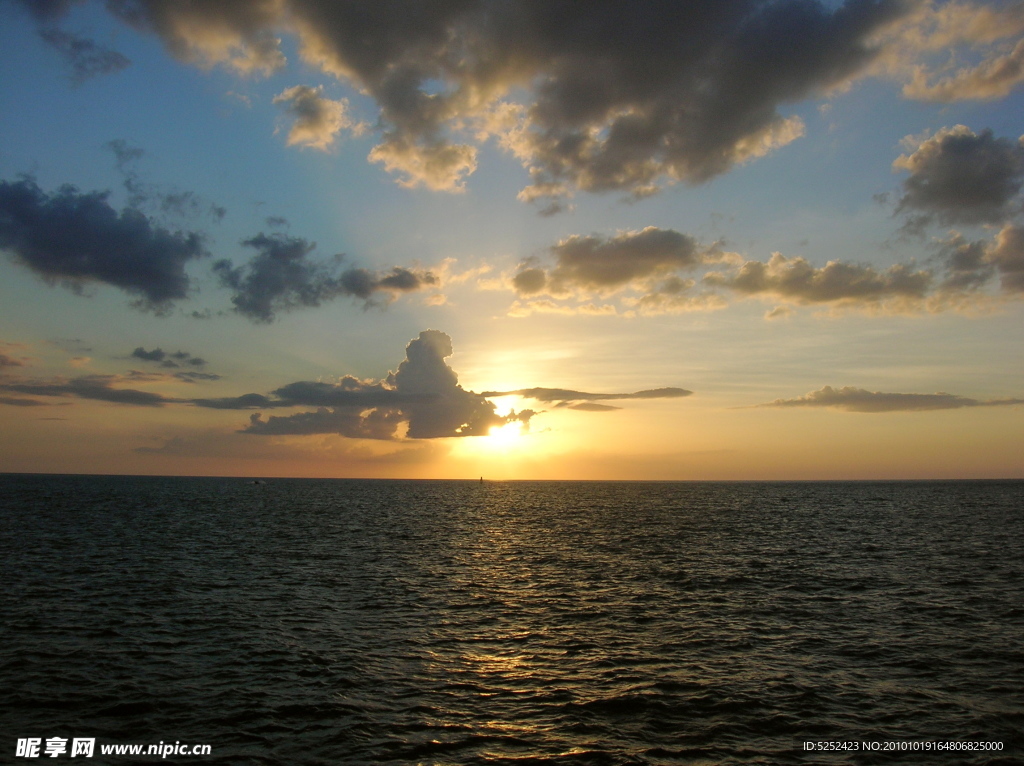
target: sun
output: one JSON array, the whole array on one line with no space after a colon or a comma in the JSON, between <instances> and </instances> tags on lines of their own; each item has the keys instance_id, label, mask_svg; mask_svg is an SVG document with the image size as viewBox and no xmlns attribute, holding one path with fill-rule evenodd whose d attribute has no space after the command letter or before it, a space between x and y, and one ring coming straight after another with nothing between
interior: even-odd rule
<instances>
[{"instance_id":1,"label":"sun","mask_svg":"<svg viewBox=\"0 0 1024 766\"><path fill-rule=\"evenodd\" d=\"M488 445L499 448L506 448L511 447L518 443L524 434L524 424L519 421L513 421L503 425L491 427L487 437Z\"/></svg>"}]
</instances>

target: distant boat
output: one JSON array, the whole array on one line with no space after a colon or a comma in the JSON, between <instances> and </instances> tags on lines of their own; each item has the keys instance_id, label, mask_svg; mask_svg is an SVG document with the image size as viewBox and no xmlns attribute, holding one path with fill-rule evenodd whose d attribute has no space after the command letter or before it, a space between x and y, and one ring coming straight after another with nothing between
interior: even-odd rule
<instances>
[{"instance_id":1,"label":"distant boat","mask_svg":"<svg viewBox=\"0 0 1024 766\"><path fill-rule=\"evenodd\" d=\"M267 483L263 480L255 479L248 482L251 485L263 485Z\"/></svg>"},{"instance_id":2,"label":"distant boat","mask_svg":"<svg viewBox=\"0 0 1024 766\"><path fill-rule=\"evenodd\" d=\"M484 482L484 480L482 476L481 476L479 481L482 485Z\"/></svg>"}]
</instances>

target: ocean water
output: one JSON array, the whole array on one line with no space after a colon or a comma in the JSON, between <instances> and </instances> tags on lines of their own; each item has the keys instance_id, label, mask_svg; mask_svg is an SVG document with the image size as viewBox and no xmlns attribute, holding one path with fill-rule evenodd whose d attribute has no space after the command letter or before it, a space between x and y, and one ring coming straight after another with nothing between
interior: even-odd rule
<instances>
[{"instance_id":1,"label":"ocean water","mask_svg":"<svg viewBox=\"0 0 1024 766\"><path fill-rule=\"evenodd\" d=\"M0 762L40 762L14 756L20 738L96 738L95 758L43 757L47 763L155 763L160 757L102 756L101 743L209 743L211 755L168 757L166 763L243 764L738 764L845 763L1024 764L1024 482L710 483L373 481L268 480L0 475L0 733ZM882 743L1001 742L988 750L871 750ZM857 750L806 750L805 742L857 743Z\"/></svg>"}]
</instances>

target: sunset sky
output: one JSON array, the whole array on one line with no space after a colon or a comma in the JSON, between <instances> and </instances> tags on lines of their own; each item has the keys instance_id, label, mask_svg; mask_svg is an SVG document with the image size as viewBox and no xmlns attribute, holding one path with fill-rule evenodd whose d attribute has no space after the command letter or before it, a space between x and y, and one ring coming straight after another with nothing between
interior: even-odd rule
<instances>
[{"instance_id":1,"label":"sunset sky","mask_svg":"<svg viewBox=\"0 0 1024 766\"><path fill-rule=\"evenodd\" d=\"M573 479L1024 478L1024 3L914 0L639 2L332 2L328 0L44 0L7 1L0 15L0 471L258 476Z\"/></svg>"}]
</instances>

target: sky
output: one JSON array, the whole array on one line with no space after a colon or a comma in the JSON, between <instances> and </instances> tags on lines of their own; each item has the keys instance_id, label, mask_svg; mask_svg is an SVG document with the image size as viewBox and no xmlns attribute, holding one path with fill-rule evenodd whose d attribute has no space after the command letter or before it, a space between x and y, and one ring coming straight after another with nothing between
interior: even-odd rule
<instances>
[{"instance_id":1,"label":"sky","mask_svg":"<svg viewBox=\"0 0 1024 766\"><path fill-rule=\"evenodd\" d=\"M723 0L668 2L217 0L2 0L0 24L0 472L322 477L677 480L1023 478L1024 465L1024 2L912 0Z\"/></svg>"}]
</instances>

